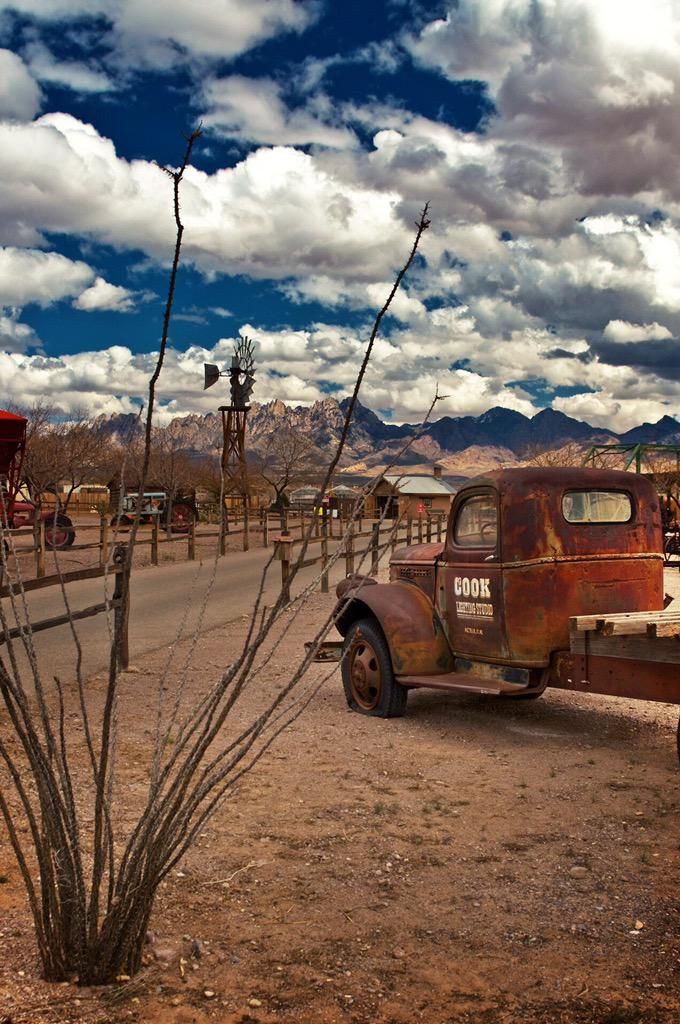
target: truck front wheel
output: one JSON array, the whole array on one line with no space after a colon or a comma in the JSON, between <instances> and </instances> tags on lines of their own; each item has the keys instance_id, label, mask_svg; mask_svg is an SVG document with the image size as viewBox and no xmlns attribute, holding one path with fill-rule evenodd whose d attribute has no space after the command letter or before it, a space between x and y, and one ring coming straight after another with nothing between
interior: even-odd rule
<instances>
[{"instance_id":1,"label":"truck front wheel","mask_svg":"<svg viewBox=\"0 0 680 1024\"><path fill-rule=\"evenodd\" d=\"M353 710L366 715L387 718L403 716L406 708L408 690L395 680L389 649L383 633L377 623L371 619L362 619L352 624L346 635L341 669L344 690L348 705Z\"/></svg>"}]
</instances>

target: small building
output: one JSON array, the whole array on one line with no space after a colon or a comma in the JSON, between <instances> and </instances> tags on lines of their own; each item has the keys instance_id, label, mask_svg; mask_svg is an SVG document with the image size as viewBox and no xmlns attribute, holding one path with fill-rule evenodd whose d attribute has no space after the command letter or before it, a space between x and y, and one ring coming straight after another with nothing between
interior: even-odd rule
<instances>
[{"instance_id":1,"label":"small building","mask_svg":"<svg viewBox=\"0 0 680 1024\"><path fill-rule=\"evenodd\" d=\"M303 486L289 492L289 506L291 510L302 511L312 511L318 504L321 496L318 488L311 486Z\"/></svg>"},{"instance_id":2,"label":"small building","mask_svg":"<svg viewBox=\"0 0 680 1024\"><path fill-rule=\"evenodd\" d=\"M436 516L447 517L456 489L442 478L442 466L434 465L432 475L425 474L391 473L383 476L373 493L375 515L380 516L385 515L391 518L415 519L419 517Z\"/></svg>"}]
</instances>

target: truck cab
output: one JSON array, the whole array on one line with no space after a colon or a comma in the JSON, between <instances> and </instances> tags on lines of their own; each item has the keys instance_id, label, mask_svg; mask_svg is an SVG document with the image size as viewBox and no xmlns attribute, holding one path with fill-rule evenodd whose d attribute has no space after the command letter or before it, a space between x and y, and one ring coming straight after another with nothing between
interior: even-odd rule
<instances>
[{"instance_id":1,"label":"truck cab","mask_svg":"<svg viewBox=\"0 0 680 1024\"><path fill-rule=\"evenodd\" d=\"M340 583L336 622L343 637L342 674L348 704L356 711L386 717L404 713L408 689L424 686L457 691L528 697L540 695L547 685L564 685L565 660L570 648L570 623L574 617L603 614L656 612L664 609L663 546L660 501L652 484L643 477L624 472L578 468L523 468L496 471L470 480L454 497L444 542L397 549L390 560L390 583L378 584L364 577Z\"/></svg>"}]
</instances>

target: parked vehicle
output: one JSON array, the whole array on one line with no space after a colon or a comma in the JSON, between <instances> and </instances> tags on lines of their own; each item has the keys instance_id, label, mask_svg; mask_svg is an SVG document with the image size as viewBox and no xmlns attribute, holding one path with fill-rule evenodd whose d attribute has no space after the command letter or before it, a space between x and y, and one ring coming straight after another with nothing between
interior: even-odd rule
<instances>
[{"instance_id":1,"label":"parked vehicle","mask_svg":"<svg viewBox=\"0 0 680 1024\"><path fill-rule=\"evenodd\" d=\"M23 417L0 409L0 484L9 528L14 529L25 527L33 528L38 516L45 523L44 532L46 548L61 549L71 546L75 539L75 531L71 519L58 509L38 509L34 503L24 500L18 500L18 494L21 483L26 440L26 432L27 420Z\"/></svg>"},{"instance_id":2,"label":"parked vehicle","mask_svg":"<svg viewBox=\"0 0 680 1024\"><path fill-rule=\"evenodd\" d=\"M379 584L366 577L350 577L337 587L336 623L344 641L324 643L316 660L342 660L342 680L349 708L367 715L390 717L404 714L409 690L419 687L529 699L539 697L549 687L680 704L680 611L664 610L662 525L659 497L649 480L630 473L580 468L499 470L469 481L454 497L445 542L397 549L390 559L390 583Z\"/></svg>"},{"instance_id":3,"label":"parked vehicle","mask_svg":"<svg viewBox=\"0 0 680 1024\"><path fill-rule=\"evenodd\" d=\"M193 498L188 496L179 496L171 502L170 523L167 523L168 495L163 491L150 491L143 494L138 508L138 492L129 493L123 496L121 512L114 515L110 521L113 528L130 527L138 510L141 524L148 525L159 519L160 524L174 532L188 532L192 521L198 520L198 512Z\"/></svg>"}]
</instances>

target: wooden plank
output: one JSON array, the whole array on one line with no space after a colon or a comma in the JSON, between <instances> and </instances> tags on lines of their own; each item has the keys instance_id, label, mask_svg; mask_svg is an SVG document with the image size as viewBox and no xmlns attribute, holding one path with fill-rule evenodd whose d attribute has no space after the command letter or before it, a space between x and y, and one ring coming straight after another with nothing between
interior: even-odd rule
<instances>
[{"instance_id":1,"label":"wooden plank","mask_svg":"<svg viewBox=\"0 0 680 1024\"><path fill-rule=\"evenodd\" d=\"M62 582L66 583L82 580L103 577L107 571L111 575L121 571L119 567L111 566L107 569L102 565L66 573L43 577L39 579L30 580L23 583L23 590L27 592L51 586L58 585ZM8 596L10 592L10 586L6 584L0 588L0 598ZM13 589L15 593L19 593L19 585L15 583Z\"/></svg>"},{"instance_id":2,"label":"wooden plank","mask_svg":"<svg viewBox=\"0 0 680 1024\"><path fill-rule=\"evenodd\" d=\"M649 624L667 624L680 623L680 611L674 610L621 613L601 613L594 615L571 617L570 622L571 628L581 632L596 630L606 636L633 633L645 633Z\"/></svg>"},{"instance_id":3,"label":"wooden plank","mask_svg":"<svg viewBox=\"0 0 680 1024\"><path fill-rule=\"evenodd\" d=\"M680 644L674 637L650 638L646 633L638 635L607 637L598 632L585 633L574 629L571 634L571 652L576 655L594 655L620 660L628 659L661 663L672 665L680 665Z\"/></svg>"},{"instance_id":4,"label":"wooden plank","mask_svg":"<svg viewBox=\"0 0 680 1024\"><path fill-rule=\"evenodd\" d=\"M651 638L664 637L673 637L680 640L680 621L674 622L658 622L648 623L646 628L647 636Z\"/></svg>"},{"instance_id":5,"label":"wooden plank","mask_svg":"<svg viewBox=\"0 0 680 1024\"><path fill-rule=\"evenodd\" d=\"M75 621L94 616L114 607L114 601L97 604L78 611L74 611L69 615L65 614L30 624L30 632L35 633L69 623L71 620ZM0 643L4 643L9 639L14 639L20 637L22 633L29 633L28 625L20 627L15 627L5 632L0 630Z\"/></svg>"}]
</instances>

